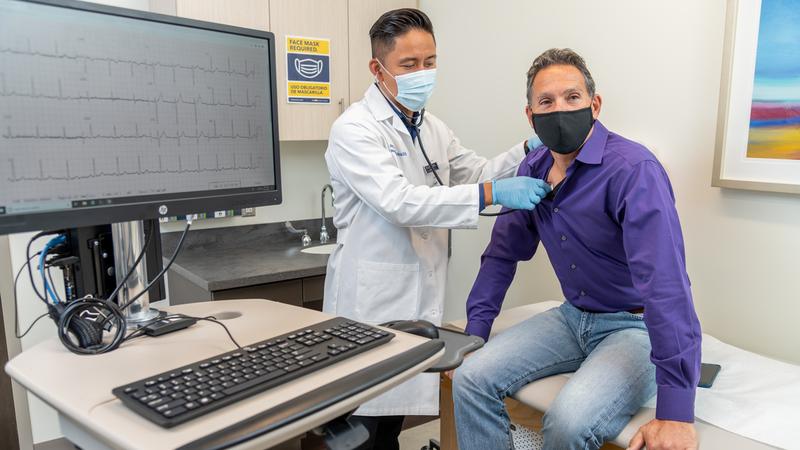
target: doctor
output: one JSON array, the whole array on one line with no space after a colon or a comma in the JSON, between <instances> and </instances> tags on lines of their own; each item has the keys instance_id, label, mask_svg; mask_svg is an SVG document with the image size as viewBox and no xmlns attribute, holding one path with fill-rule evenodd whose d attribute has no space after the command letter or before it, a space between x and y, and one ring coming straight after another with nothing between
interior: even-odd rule
<instances>
[{"instance_id":1,"label":"doctor","mask_svg":"<svg viewBox=\"0 0 800 450\"><path fill-rule=\"evenodd\" d=\"M493 159L486 159L465 148L443 122L423 109L433 89L436 71L436 46L431 22L423 12L415 9L399 9L383 14L370 29L372 52L369 68L375 79L362 100L349 107L333 125L325 155L335 194L335 224L338 230L337 246L329 257L324 299L325 312L372 324L399 319L424 319L440 325L444 301L448 258L448 228L477 228L480 209L493 203L509 208L531 210L550 190L544 181L528 177L512 177L527 151L527 142L520 143ZM357 412L357 418L370 429L371 440L364 448L398 449L397 438L405 415L438 415L438 377L433 374L424 374L363 405ZM540 145L540 140L531 138L531 148Z\"/></svg>"}]
</instances>

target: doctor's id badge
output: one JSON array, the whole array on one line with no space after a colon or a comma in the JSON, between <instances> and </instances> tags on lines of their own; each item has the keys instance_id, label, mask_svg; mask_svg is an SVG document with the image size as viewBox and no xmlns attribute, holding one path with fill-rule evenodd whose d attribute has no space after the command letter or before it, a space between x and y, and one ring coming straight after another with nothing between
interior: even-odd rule
<instances>
[{"instance_id":1,"label":"doctor's id badge","mask_svg":"<svg viewBox=\"0 0 800 450\"><path fill-rule=\"evenodd\" d=\"M287 95L288 103L307 103L330 104L330 40L326 39L292 36L286 36L287 64Z\"/></svg>"}]
</instances>

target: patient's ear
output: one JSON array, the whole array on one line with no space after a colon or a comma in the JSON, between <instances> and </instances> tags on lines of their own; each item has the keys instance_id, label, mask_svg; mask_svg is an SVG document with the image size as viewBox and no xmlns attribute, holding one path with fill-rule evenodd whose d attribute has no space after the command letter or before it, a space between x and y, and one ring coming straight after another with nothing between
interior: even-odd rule
<instances>
[{"instance_id":1,"label":"patient's ear","mask_svg":"<svg viewBox=\"0 0 800 450\"><path fill-rule=\"evenodd\" d=\"M530 106L531 105L526 105L523 111L528 121L529 125L533 128L532 110Z\"/></svg>"},{"instance_id":2,"label":"patient's ear","mask_svg":"<svg viewBox=\"0 0 800 450\"><path fill-rule=\"evenodd\" d=\"M592 109L592 114L594 119L597 119L599 116L602 104L602 98L599 94L595 94L595 96L593 97L591 105Z\"/></svg>"}]
</instances>

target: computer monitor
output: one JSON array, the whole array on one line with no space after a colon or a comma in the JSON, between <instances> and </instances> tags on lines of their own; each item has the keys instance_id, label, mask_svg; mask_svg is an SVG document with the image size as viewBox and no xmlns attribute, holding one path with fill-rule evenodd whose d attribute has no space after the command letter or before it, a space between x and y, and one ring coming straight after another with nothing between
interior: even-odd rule
<instances>
[{"instance_id":1,"label":"computer monitor","mask_svg":"<svg viewBox=\"0 0 800 450\"><path fill-rule=\"evenodd\" d=\"M70 228L281 203L275 71L275 46L273 33L74 1L0 0L0 235L31 230Z\"/></svg>"}]
</instances>

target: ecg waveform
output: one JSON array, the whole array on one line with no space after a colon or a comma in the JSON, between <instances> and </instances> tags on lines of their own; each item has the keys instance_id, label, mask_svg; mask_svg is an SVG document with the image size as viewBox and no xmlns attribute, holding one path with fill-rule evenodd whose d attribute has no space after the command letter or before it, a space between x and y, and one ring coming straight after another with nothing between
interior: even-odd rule
<instances>
[{"instance_id":1,"label":"ecg waveform","mask_svg":"<svg viewBox=\"0 0 800 450\"><path fill-rule=\"evenodd\" d=\"M83 175L70 173L76 169L70 167L70 161L65 161L65 175L46 174L43 161L38 161L39 174L35 176L16 176L16 164L13 158L8 159L11 175L8 180L13 182L30 181L69 181L103 177L113 177L129 175L174 174L192 173L197 174L210 172L215 173L230 171L249 170L261 170L262 165L254 162L254 156L251 152L248 160L243 165L236 161L236 154L233 155L233 162L230 166L220 165L219 156L216 157L216 164L212 167L204 167L201 163L200 155L197 155L193 166L187 166L180 155L177 156L177 167L173 169L165 167L161 156L158 157L158 168L144 168L140 157L136 157L138 169L134 170L121 169L119 157L116 157L116 170L112 171L98 170L96 158L91 158L91 172Z\"/></svg>"},{"instance_id":2,"label":"ecg waveform","mask_svg":"<svg viewBox=\"0 0 800 450\"><path fill-rule=\"evenodd\" d=\"M89 93L73 95L64 95L61 79L58 80L58 94L52 94L37 92L34 80L31 79L30 91L21 91L7 90L4 73L0 73L0 97L11 97L65 101L99 101L122 102L158 104L183 104L190 105L239 107L254 108L258 105L255 100L261 97L256 95L251 102L249 89L245 89L245 103L240 103L233 99L232 87L228 91L228 101L214 99L219 95L215 95L214 88L210 89L210 102L199 95L190 101L183 98L181 94L173 98L167 98L161 94L156 97L137 97L133 95L129 97L115 96L113 91L106 95L90 95Z\"/></svg>"},{"instance_id":3,"label":"ecg waveform","mask_svg":"<svg viewBox=\"0 0 800 450\"><path fill-rule=\"evenodd\" d=\"M179 132L172 134L163 131L156 133L140 133L138 124L134 124L134 134L118 133L115 124L112 134L94 133L90 123L88 127L88 133L76 134L67 134L66 127L62 127L62 134L52 134L40 133L38 125L35 129L35 133L26 134L13 132L9 126L0 137L11 140L22 139L67 140L79 140L84 142L91 139L134 140L147 139L157 142L160 147L162 140L174 140L180 147L183 139L195 140L198 144L201 139L206 141L220 139L237 139L256 140L260 138L259 129L251 130L252 126L248 121L248 130L246 134L235 132L233 120L230 124L230 133L218 133L216 123L214 120L212 134L201 131L194 134Z\"/></svg>"},{"instance_id":4,"label":"ecg waveform","mask_svg":"<svg viewBox=\"0 0 800 450\"><path fill-rule=\"evenodd\" d=\"M40 20L48 14L44 5L40 14L25 14L0 6L0 159L0 206L52 199L97 197L97 192L130 194L206 190L218 186L268 186L275 182L269 57L265 40L99 15L72 22L56 11L51 18L54 26L42 27Z\"/></svg>"},{"instance_id":5,"label":"ecg waveform","mask_svg":"<svg viewBox=\"0 0 800 450\"><path fill-rule=\"evenodd\" d=\"M213 56L209 55L209 61L208 66L198 65L188 65L150 61L140 61L122 58L60 53L58 51L58 42L54 42L55 51L54 53L32 50L29 38L28 40L27 49L23 50L11 48L0 48L0 53L4 53L14 55L27 56L86 62L104 62L110 64L123 64L131 66L132 71L134 66L139 67L177 69L181 69L215 74L219 73L229 75L235 75L250 78L255 76L255 69L252 67L248 69L247 64L247 60L244 61L244 68L240 71L231 67L231 60L227 57L227 69L222 69L214 67Z\"/></svg>"}]
</instances>

